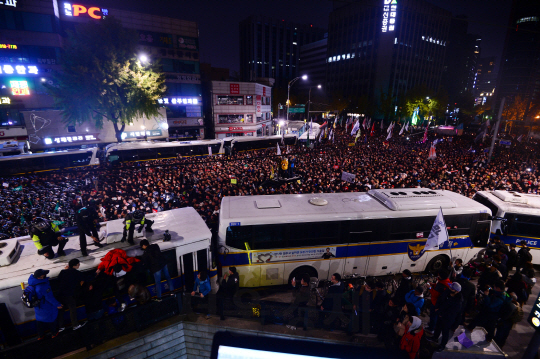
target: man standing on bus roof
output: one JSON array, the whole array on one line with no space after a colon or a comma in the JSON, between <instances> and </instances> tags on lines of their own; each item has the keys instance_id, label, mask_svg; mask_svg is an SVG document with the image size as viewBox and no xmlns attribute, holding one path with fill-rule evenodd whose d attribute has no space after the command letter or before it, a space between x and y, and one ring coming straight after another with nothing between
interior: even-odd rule
<instances>
[{"instance_id":1,"label":"man standing on bus roof","mask_svg":"<svg viewBox=\"0 0 540 359\"><path fill-rule=\"evenodd\" d=\"M40 217L34 219L30 228L30 236L36 247L39 255L43 255L50 260L54 259L55 254L52 248L54 246L58 246L57 256L65 256L66 254L63 250L68 240L60 234L60 229L56 224L52 223L45 219Z\"/></svg>"},{"instance_id":2,"label":"man standing on bus roof","mask_svg":"<svg viewBox=\"0 0 540 359\"><path fill-rule=\"evenodd\" d=\"M123 236L120 242L125 242L127 238L129 244L134 244L133 237L136 224L140 224L138 231L140 233L146 224L146 231L152 233L153 231L151 227L154 222L145 218L145 213L140 210L136 210L131 213L128 213L125 218L124 221L125 226L124 227Z\"/></svg>"},{"instance_id":3,"label":"man standing on bus roof","mask_svg":"<svg viewBox=\"0 0 540 359\"><path fill-rule=\"evenodd\" d=\"M93 240L93 244L102 249L103 245L99 242L98 235L96 225L99 218L96 211L95 207L92 206L88 207L83 207L78 210L76 216L76 220L79 231L79 238L81 251L83 256L89 256L86 249L87 245L86 236L90 236Z\"/></svg>"}]
</instances>

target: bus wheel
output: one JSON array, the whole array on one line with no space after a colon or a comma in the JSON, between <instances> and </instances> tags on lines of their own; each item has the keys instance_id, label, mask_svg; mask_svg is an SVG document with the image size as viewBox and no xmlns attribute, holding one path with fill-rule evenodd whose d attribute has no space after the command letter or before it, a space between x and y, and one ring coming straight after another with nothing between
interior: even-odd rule
<instances>
[{"instance_id":1,"label":"bus wheel","mask_svg":"<svg viewBox=\"0 0 540 359\"><path fill-rule=\"evenodd\" d=\"M298 284L299 282L300 284L300 280L303 274L307 273L308 274L310 278L314 277L318 278L318 275L317 270L312 267L306 266L301 266L303 267L296 268L290 275L288 284L290 284L293 277L296 278Z\"/></svg>"},{"instance_id":2,"label":"bus wheel","mask_svg":"<svg viewBox=\"0 0 540 359\"><path fill-rule=\"evenodd\" d=\"M443 255L439 255L431 259L426 268L426 270L430 272L435 274L436 273L440 270L444 268L447 268L449 264L449 259L447 256Z\"/></svg>"}]
</instances>

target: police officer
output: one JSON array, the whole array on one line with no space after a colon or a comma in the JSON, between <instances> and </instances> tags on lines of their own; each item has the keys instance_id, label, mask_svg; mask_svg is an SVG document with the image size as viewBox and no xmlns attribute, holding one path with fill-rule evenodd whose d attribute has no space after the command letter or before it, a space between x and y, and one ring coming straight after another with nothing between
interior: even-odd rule
<instances>
[{"instance_id":1,"label":"police officer","mask_svg":"<svg viewBox=\"0 0 540 359\"><path fill-rule=\"evenodd\" d=\"M98 221L97 213L94 207L83 207L78 210L76 215L76 219L77 225L79 229L79 238L81 251L83 256L89 256L86 249L87 245L86 236L90 236L93 240L93 244L100 248L104 246L99 242L98 235L96 225Z\"/></svg>"},{"instance_id":2,"label":"police officer","mask_svg":"<svg viewBox=\"0 0 540 359\"><path fill-rule=\"evenodd\" d=\"M153 231L151 227L154 222L145 218L144 212L140 210L136 210L133 212L127 214L124 220L124 224L125 224L124 228L123 235L121 242L125 242L127 238L129 244L134 244L133 238L135 227L135 225L140 224L138 231L140 233L145 225L147 232L153 233ZM127 235L129 230L129 236Z\"/></svg>"},{"instance_id":3,"label":"police officer","mask_svg":"<svg viewBox=\"0 0 540 359\"><path fill-rule=\"evenodd\" d=\"M232 300L238 289L239 285L239 276L236 269L237 268L230 266L228 274L225 274L222 280L222 284L218 292L218 307L221 320L225 320L224 313L224 304L225 300Z\"/></svg>"},{"instance_id":4,"label":"police officer","mask_svg":"<svg viewBox=\"0 0 540 359\"><path fill-rule=\"evenodd\" d=\"M63 249L69 239L63 237L60 233L60 229L56 224L52 223L47 220L40 217L38 217L33 220L30 230L30 235L37 249L39 255L43 255L47 258L52 260L56 256L52 248L54 246L58 246L57 256L64 256L66 255Z\"/></svg>"}]
</instances>

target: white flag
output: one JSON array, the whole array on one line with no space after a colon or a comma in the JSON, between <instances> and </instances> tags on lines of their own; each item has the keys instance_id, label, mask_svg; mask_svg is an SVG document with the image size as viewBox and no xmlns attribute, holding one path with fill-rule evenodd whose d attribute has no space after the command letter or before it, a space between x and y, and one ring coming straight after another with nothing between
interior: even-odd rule
<instances>
[{"instance_id":1,"label":"white flag","mask_svg":"<svg viewBox=\"0 0 540 359\"><path fill-rule=\"evenodd\" d=\"M208 150L209 156L212 156L212 149L209 145L208 147Z\"/></svg>"},{"instance_id":2,"label":"white flag","mask_svg":"<svg viewBox=\"0 0 540 359\"><path fill-rule=\"evenodd\" d=\"M394 123L392 122L388 128L387 131L387 133L391 132L393 129L393 127Z\"/></svg>"},{"instance_id":3,"label":"white flag","mask_svg":"<svg viewBox=\"0 0 540 359\"><path fill-rule=\"evenodd\" d=\"M351 132L351 136L354 136L359 129L359 122L360 121L356 122Z\"/></svg>"},{"instance_id":4,"label":"white flag","mask_svg":"<svg viewBox=\"0 0 540 359\"><path fill-rule=\"evenodd\" d=\"M424 249L425 250L439 249L439 246L444 244L445 242L449 240L446 229L446 225L443 216L442 210L441 208L436 217Z\"/></svg>"},{"instance_id":5,"label":"white flag","mask_svg":"<svg viewBox=\"0 0 540 359\"><path fill-rule=\"evenodd\" d=\"M392 136L393 131L389 131L386 139L388 141Z\"/></svg>"},{"instance_id":6,"label":"white flag","mask_svg":"<svg viewBox=\"0 0 540 359\"><path fill-rule=\"evenodd\" d=\"M278 156L281 155L281 151L278 143L276 143L277 147L277 154Z\"/></svg>"},{"instance_id":7,"label":"white flag","mask_svg":"<svg viewBox=\"0 0 540 359\"><path fill-rule=\"evenodd\" d=\"M408 130L409 123L407 122L405 126L405 131L409 131Z\"/></svg>"},{"instance_id":8,"label":"white flag","mask_svg":"<svg viewBox=\"0 0 540 359\"><path fill-rule=\"evenodd\" d=\"M405 127L405 125L404 123L401 127L399 134L400 135L402 135L404 131Z\"/></svg>"}]
</instances>

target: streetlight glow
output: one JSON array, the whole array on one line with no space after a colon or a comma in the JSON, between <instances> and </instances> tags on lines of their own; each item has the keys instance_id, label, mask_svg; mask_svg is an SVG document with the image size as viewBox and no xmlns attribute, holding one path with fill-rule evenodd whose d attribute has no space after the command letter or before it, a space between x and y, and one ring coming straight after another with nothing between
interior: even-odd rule
<instances>
[{"instance_id":1,"label":"streetlight glow","mask_svg":"<svg viewBox=\"0 0 540 359\"><path fill-rule=\"evenodd\" d=\"M303 75L301 78L304 80L307 80L308 76L307 75Z\"/></svg>"},{"instance_id":2,"label":"streetlight glow","mask_svg":"<svg viewBox=\"0 0 540 359\"><path fill-rule=\"evenodd\" d=\"M317 87L317 88L321 89L322 87L323 86L319 84Z\"/></svg>"},{"instance_id":3,"label":"streetlight glow","mask_svg":"<svg viewBox=\"0 0 540 359\"><path fill-rule=\"evenodd\" d=\"M143 54L142 54L140 55L139 56L139 60L143 63L144 63L148 62L148 58L147 55Z\"/></svg>"}]
</instances>

